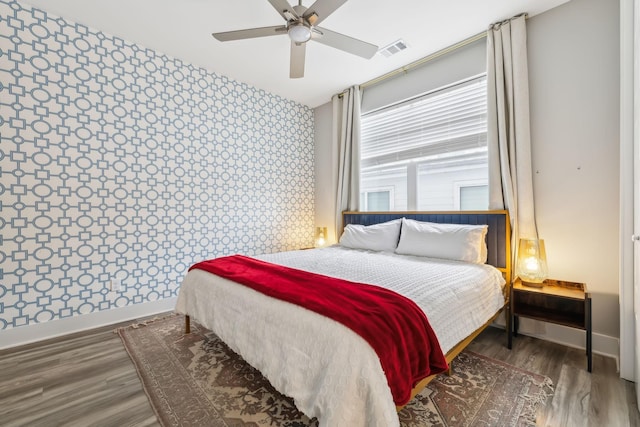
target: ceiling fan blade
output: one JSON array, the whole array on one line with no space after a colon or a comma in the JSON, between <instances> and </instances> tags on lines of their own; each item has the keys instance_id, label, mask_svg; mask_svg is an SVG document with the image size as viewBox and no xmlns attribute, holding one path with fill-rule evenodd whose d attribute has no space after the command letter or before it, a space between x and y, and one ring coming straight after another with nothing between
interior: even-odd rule
<instances>
[{"instance_id":1,"label":"ceiling fan blade","mask_svg":"<svg viewBox=\"0 0 640 427\"><path fill-rule=\"evenodd\" d=\"M302 78L304 74L306 43L302 43L298 44L292 41L291 43L290 64L290 78Z\"/></svg>"},{"instance_id":2,"label":"ceiling fan blade","mask_svg":"<svg viewBox=\"0 0 640 427\"><path fill-rule=\"evenodd\" d=\"M378 46L345 35L322 28L315 27L323 34L316 36L314 34L313 40L331 47L368 59L374 56L378 49Z\"/></svg>"},{"instance_id":3,"label":"ceiling fan blade","mask_svg":"<svg viewBox=\"0 0 640 427\"><path fill-rule=\"evenodd\" d=\"M228 41L244 39L287 34L287 26L272 26L270 27L264 27L233 31L214 33L211 35L219 41Z\"/></svg>"},{"instance_id":4,"label":"ceiling fan blade","mask_svg":"<svg viewBox=\"0 0 640 427\"><path fill-rule=\"evenodd\" d=\"M285 13L286 11L292 15L297 19L299 15L295 11L286 0L268 0L269 2L286 21L290 21L289 20Z\"/></svg>"},{"instance_id":5,"label":"ceiling fan blade","mask_svg":"<svg viewBox=\"0 0 640 427\"><path fill-rule=\"evenodd\" d=\"M303 17L309 21L313 26L317 25L325 19L337 9L344 4L348 0L316 0L304 13ZM316 14L318 18L309 18Z\"/></svg>"}]
</instances>

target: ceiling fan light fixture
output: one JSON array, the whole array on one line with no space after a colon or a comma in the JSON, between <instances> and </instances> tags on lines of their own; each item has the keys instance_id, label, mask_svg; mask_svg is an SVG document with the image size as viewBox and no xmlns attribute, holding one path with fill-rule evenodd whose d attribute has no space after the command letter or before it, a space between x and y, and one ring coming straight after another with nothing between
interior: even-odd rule
<instances>
[{"instance_id":1,"label":"ceiling fan light fixture","mask_svg":"<svg viewBox=\"0 0 640 427\"><path fill-rule=\"evenodd\" d=\"M288 30L288 34L291 40L296 43L304 43L310 40L311 36L311 28L303 23L299 23L294 25L290 25Z\"/></svg>"}]
</instances>

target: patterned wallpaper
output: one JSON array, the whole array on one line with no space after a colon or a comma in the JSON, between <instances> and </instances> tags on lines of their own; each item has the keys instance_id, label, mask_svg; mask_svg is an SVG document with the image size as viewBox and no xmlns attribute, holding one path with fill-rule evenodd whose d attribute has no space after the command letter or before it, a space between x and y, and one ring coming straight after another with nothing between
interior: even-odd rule
<instances>
[{"instance_id":1,"label":"patterned wallpaper","mask_svg":"<svg viewBox=\"0 0 640 427\"><path fill-rule=\"evenodd\" d=\"M310 246L313 242L313 112L309 108L126 41L46 13L15 1L0 1L0 330L176 296L181 279L192 262L231 253L255 254ZM110 280L121 279L123 292L110 292Z\"/></svg>"}]
</instances>

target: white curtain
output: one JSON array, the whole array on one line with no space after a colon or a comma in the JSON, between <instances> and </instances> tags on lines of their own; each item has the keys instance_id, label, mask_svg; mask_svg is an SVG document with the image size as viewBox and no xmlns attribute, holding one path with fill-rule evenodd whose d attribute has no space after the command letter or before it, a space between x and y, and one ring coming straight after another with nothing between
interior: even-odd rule
<instances>
[{"instance_id":1,"label":"white curtain","mask_svg":"<svg viewBox=\"0 0 640 427\"><path fill-rule=\"evenodd\" d=\"M353 86L340 95L334 95L332 99L333 113L333 155L334 169L337 173L335 225L336 242L342 230L342 212L346 210L357 211L359 207L360 179L360 121L361 95L359 86Z\"/></svg>"},{"instance_id":2,"label":"white curtain","mask_svg":"<svg viewBox=\"0 0 640 427\"><path fill-rule=\"evenodd\" d=\"M512 259L515 260L515 253L519 238L537 238L535 219L532 174L529 111L529 98L525 15L520 15L509 20L491 25L487 33L488 144L489 168L489 209L507 209L510 215L512 230Z\"/></svg>"}]
</instances>

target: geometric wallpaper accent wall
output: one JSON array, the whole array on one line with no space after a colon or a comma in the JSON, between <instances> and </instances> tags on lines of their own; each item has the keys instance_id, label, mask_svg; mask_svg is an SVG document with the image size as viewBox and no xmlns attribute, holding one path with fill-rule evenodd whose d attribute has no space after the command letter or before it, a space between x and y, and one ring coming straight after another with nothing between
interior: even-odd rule
<instances>
[{"instance_id":1,"label":"geometric wallpaper accent wall","mask_svg":"<svg viewBox=\"0 0 640 427\"><path fill-rule=\"evenodd\" d=\"M0 1L0 329L7 329L175 296L187 268L196 261L233 253L256 254L307 247L313 244L314 193L313 170L313 112L310 108L220 75L14 1ZM121 279L123 292L110 292L110 280Z\"/></svg>"}]
</instances>

